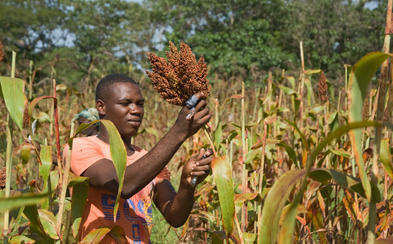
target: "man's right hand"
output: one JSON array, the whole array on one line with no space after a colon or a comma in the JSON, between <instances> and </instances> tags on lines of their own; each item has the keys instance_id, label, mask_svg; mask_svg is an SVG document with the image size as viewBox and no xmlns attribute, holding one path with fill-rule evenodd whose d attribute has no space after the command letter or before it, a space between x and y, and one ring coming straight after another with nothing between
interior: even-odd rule
<instances>
[{"instance_id":1,"label":"man's right hand","mask_svg":"<svg viewBox=\"0 0 393 244\"><path fill-rule=\"evenodd\" d=\"M208 107L207 108L207 103L205 99L200 99L195 107L195 113L191 119L187 119L187 115L191 112L191 109L185 106L181 110L175 123L173 127L178 135L182 137L184 140L193 135L205 124L209 121L212 115L211 114ZM195 95L199 98L203 97L200 92Z\"/></svg>"}]
</instances>

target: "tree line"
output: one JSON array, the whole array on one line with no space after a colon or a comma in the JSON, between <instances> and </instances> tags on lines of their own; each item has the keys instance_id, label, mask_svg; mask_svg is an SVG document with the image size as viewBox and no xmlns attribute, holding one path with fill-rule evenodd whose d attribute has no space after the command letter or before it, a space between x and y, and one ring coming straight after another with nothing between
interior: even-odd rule
<instances>
[{"instance_id":1,"label":"tree line","mask_svg":"<svg viewBox=\"0 0 393 244\"><path fill-rule=\"evenodd\" d=\"M34 71L36 82L46 78L55 78L62 83L86 86L109 73L118 72L140 77L149 67L145 53L152 51L162 56L167 49L169 40L177 44L182 41L190 45L197 56L204 56L209 66L210 74L219 79L257 81L264 72L273 68L292 70L300 68L299 47L300 40L304 42L305 64L308 68L323 69L329 76L336 77L343 73L343 65L353 63L368 52L380 50L382 46L386 11L385 1L353 0L168 0L147 0L141 1L119 0L1 0L0 5L0 40L7 50L5 62L9 63L11 49L18 52L18 77L27 78ZM0 72L7 74L9 67L1 65Z\"/></svg>"}]
</instances>

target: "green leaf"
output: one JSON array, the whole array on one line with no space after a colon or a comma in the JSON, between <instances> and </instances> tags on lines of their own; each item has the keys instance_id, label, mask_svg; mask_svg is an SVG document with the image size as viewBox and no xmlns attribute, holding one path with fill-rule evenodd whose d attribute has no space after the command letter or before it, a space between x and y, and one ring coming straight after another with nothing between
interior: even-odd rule
<instances>
[{"instance_id":1,"label":"green leaf","mask_svg":"<svg viewBox=\"0 0 393 244\"><path fill-rule=\"evenodd\" d=\"M86 129L92 125L99 122L105 127L109 135L109 140L111 156L116 172L119 182L118 192L115 203L114 210L114 219L116 222L117 213L119 205L119 201L124 181L124 176L126 167L127 159L127 153L125 148L124 143L115 125L111 121L107 120L96 120L86 124L84 123L80 125L74 135L69 139L68 144L72 151L72 142L75 137L82 131Z\"/></svg>"},{"instance_id":2,"label":"green leaf","mask_svg":"<svg viewBox=\"0 0 393 244\"><path fill-rule=\"evenodd\" d=\"M81 240L80 244L98 244L111 230L110 228L106 227L100 227L102 228L95 229L90 232Z\"/></svg>"},{"instance_id":3,"label":"green leaf","mask_svg":"<svg viewBox=\"0 0 393 244\"><path fill-rule=\"evenodd\" d=\"M316 181L326 184L329 180L333 179L335 183L339 185L344 188L352 190L354 192L358 193L360 196L365 197L365 193L360 181L360 180L337 171L332 169L314 169L309 173L309 177Z\"/></svg>"},{"instance_id":4,"label":"green leaf","mask_svg":"<svg viewBox=\"0 0 393 244\"><path fill-rule=\"evenodd\" d=\"M52 163L52 147L50 146L45 145L41 145L40 157L42 164L39 168L39 175L43 178L44 184L44 189L47 185L48 178L50 171L50 170Z\"/></svg>"},{"instance_id":5,"label":"green leaf","mask_svg":"<svg viewBox=\"0 0 393 244\"><path fill-rule=\"evenodd\" d=\"M117 243L127 243L127 240L125 236L125 233L122 227L115 225L111 230L109 234L116 242Z\"/></svg>"},{"instance_id":6,"label":"green leaf","mask_svg":"<svg viewBox=\"0 0 393 244\"><path fill-rule=\"evenodd\" d=\"M367 95L368 87L372 77L384 61L392 55L380 52L373 52L361 58L353 67L350 74L348 87L349 91L349 122L362 121L362 116L363 104L364 100ZM350 139L354 156L358 167L360 178L368 200L371 201L371 186L366 173L362 155L362 148L361 135L362 131L359 129L350 132Z\"/></svg>"},{"instance_id":7,"label":"green leaf","mask_svg":"<svg viewBox=\"0 0 393 244\"><path fill-rule=\"evenodd\" d=\"M382 140L381 139L380 157L380 159L382 163L385 170L389 176L393 179L393 166L392 157L389 146L389 139L387 138Z\"/></svg>"},{"instance_id":8,"label":"green leaf","mask_svg":"<svg viewBox=\"0 0 393 244\"><path fill-rule=\"evenodd\" d=\"M29 205L33 205L41 203L48 195L48 193L44 193L38 194L27 193L20 196L6 198L4 197L0 198L0 212L2 212L16 208Z\"/></svg>"},{"instance_id":9,"label":"green leaf","mask_svg":"<svg viewBox=\"0 0 393 244\"><path fill-rule=\"evenodd\" d=\"M293 149L293 148L286 144L287 143L281 142L280 143L276 145L283 148L286 150L286 151L290 160L296 165L296 167L300 169L301 167L301 166L297 159L296 153Z\"/></svg>"},{"instance_id":10,"label":"green leaf","mask_svg":"<svg viewBox=\"0 0 393 244\"><path fill-rule=\"evenodd\" d=\"M256 234L255 233L251 233L245 232L241 235L243 235L244 243L245 244L252 244L254 243L256 238Z\"/></svg>"},{"instance_id":11,"label":"green leaf","mask_svg":"<svg viewBox=\"0 0 393 244\"><path fill-rule=\"evenodd\" d=\"M266 197L262 212L262 217L258 224L259 226L259 243L265 243L267 244L276 243L277 239L277 235L279 230L280 217L285 204L293 188L300 179L302 179L306 172L305 170L292 170L285 173L276 181Z\"/></svg>"},{"instance_id":12,"label":"green leaf","mask_svg":"<svg viewBox=\"0 0 393 244\"><path fill-rule=\"evenodd\" d=\"M217 127L213 133L213 140L215 148L218 150L221 144L222 138L222 125L223 124L219 123L218 122Z\"/></svg>"},{"instance_id":13,"label":"green leaf","mask_svg":"<svg viewBox=\"0 0 393 244\"><path fill-rule=\"evenodd\" d=\"M74 135L68 140L68 144L70 148L71 151L72 149L72 143L73 139L79 135L79 133L80 133L84 130L97 123L101 121L100 120L97 120L93 121L89 123L83 123L80 125L79 126L76 131Z\"/></svg>"},{"instance_id":14,"label":"green leaf","mask_svg":"<svg viewBox=\"0 0 393 244\"><path fill-rule=\"evenodd\" d=\"M340 127L332 132L324 139L317 145L310 155L307 160L306 169L307 175L311 170L311 168L315 161L317 157L322 151L326 146L334 140L339 138L350 131L355 129L369 127L371 126L376 127L384 125L391 127L391 125L387 123L383 124L375 121L362 121L360 122L353 122ZM280 241L283 241L285 243L291 243L293 235L296 213L297 207L301 200L303 196L304 191L306 187L306 181L303 181L299 191L290 205L288 210L284 218L285 225L283 225L280 234ZM374 192L374 186L373 189Z\"/></svg>"},{"instance_id":15,"label":"green leaf","mask_svg":"<svg viewBox=\"0 0 393 244\"><path fill-rule=\"evenodd\" d=\"M309 151L309 147L306 137L300 130L295 123L288 120L283 120L285 121L297 131L301 139L303 146L303 148L307 151Z\"/></svg>"},{"instance_id":16,"label":"green leaf","mask_svg":"<svg viewBox=\"0 0 393 244\"><path fill-rule=\"evenodd\" d=\"M307 70L304 72L308 75L316 74L321 72L321 70L319 69L315 69L317 70Z\"/></svg>"},{"instance_id":17,"label":"green leaf","mask_svg":"<svg viewBox=\"0 0 393 244\"><path fill-rule=\"evenodd\" d=\"M109 139L110 149L112 161L114 165L119 182L118 193L117 195L113 215L116 222L116 217L119 205L119 201L124 181L124 176L126 167L127 157L127 153L124 144L116 127L111 121L107 120L99 120L105 127L109 135Z\"/></svg>"},{"instance_id":18,"label":"green leaf","mask_svg":"<svg viewBox=\"0 0 393 244\"><path fill-rule=\"evenodd\" d=\"M214 158L211 164L212 165L213 177L217 187L220 206L221 210L224 229L228 237L232 232L235 212L234 199L234 193L232 177L232 168L231 163L224 155L223 157Z\"/></svg>"},{"instance_id":19,"label":"green leaf","mask_svg":"<svg viewBox=\"0 0 393 244\"><path fill-rule=\"evenodd\" d=\"M72 232L75 239L78 239L79 230L81 221L83 216L84 209L87 197L88 187L88 180L90 180L86 177L75 177L73 178L72 178L68 186L73 188L72 189L72 195L71 202L72 200L71 210L71 214Z\"/></svg>"},{"instance_id":20,"label":"green leaf","mask_svg":"<svg viewBox=\"0 0 393 244\"><path fill-rule=\"evenodd\" d=\"M44 209L39 209L38 212L40 220L45 231L48 235L51 238L55 240L59 239L58 235L57 235L55 227L56 225L56 219L52 212L49 211Z\"/></svg>"},{"instance_id":21,"label":"green leaf","mask_svg":"<svg viewBox=\"0 0 393 244\"><path fill-rule=\"evenodd\" d=\"M336 155L341 156L346 158L350 158L351 156L351 154L343 149L333 150L335 149L329 149L329 151Z\"/></svg>"},{"instance_id":22,"label":"green leaf","mask_svg":"<svg viewBox=\"0 0 393 244\"><path fill-rule=\"evenodd\" d=\"M38 211L36 205L33 205L25 207L24 212L25 216L27 217L30 222L30 231L33 233L37 234L47 242L45 243L49 243L53 242L51 238L47 235L40 220Z\"/></svg>"},{"instance_id":23,"label":"green leaf","mask_svg":"<svg viewBox=\"0 0 393 244\"><path fill-rule=\"evenodd\" d=\"M24 106L27 100L24 94L24 81L20 79L0 76L0 83L3 96L8 111L11 117L20 129L22 129L23 123Z\"/></svg>"},{"instance_id":24,"label":"green leaf","mask_svg":"<svg viewBox=\"0 0 393 244\"><path fill-rule=\"evenodd\" d=\"M10 239L10 243L13 244L31 244L35 243L35 240L32 239L26 236L20 235L19 236L15 236Z\"/></svg>"}]
</instances>

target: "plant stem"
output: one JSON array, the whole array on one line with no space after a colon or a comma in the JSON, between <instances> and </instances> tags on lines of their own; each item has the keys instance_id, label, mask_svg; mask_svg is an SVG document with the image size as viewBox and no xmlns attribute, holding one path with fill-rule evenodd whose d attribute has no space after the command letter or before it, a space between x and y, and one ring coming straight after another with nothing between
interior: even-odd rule
<instances>
[{"instance_id":1,"label":"plant stem","mask_svg":"<svg viewBox=\"0 0 393 244\"><path fill-rule=\"evenodd\" d=\"M62 185L60 195L59 207L59 211L57 216L56 227L57 232L61 237L61 228L62 218L64 210L64 207L66 194L68 182L71 159L72 147L70 146L66 160L66 164L64 170L64 176L62 180ZM71 137L73 136L75 123L71 122L70 138Z\"/></svg>"},{"instance_id":2,"label":"plant stem","mask_svg":"<svg viewBox=\"0 0 393 244\"><path fill-rule=\"evenodd\" d=\"M29 100L33 99L32 98L33 92L33 63L34 65L33 61L30 61L29 66Z\"/></svg>"},{"instance_id":3,"label":"plant stem","mask_svg":"<svg viewBox=\"0 0 393 244\"><path fill-rule=\"evenodd\" d=\"M246 162L247 147L246 143L245 126L245 103L244 105L245 99L245 93L244 80L242 83L241 110L241 127L242 147L242 157L243 161L242 174L242 192L245 193L247 192L248 184L247 170L245 160ZM242 229L244 232L247 225L247 209L245 205L243 205L242 208L241 221Z\"/></svg>"},{"instance_id":4,"label":"plant stem","mask_svg":"<svg viewBox=\"0 0 393 244\"><path fill-rule=\"evenodd\" d=\"M299 91L300 96L299 113L299 123L300 123L298 127L301 129L303 128L303 109L304 103L303 99L304 93L305 72L304 59L303 47L303 43L302 40L299 44L300 48L301 64L301 73L300 77L301 81Z\"/></svg>"},{"instance_id":5,"label":"plant stem","mask_svg":"<svg viewBox=\"0 0 393 244\"><path fill-rule=\"evenodd\" d=\"M58 110L56 92L56 80L54 79L52 80L53 88L53 104L54 114L55 130L56 142L57 162L59 174L59 181L62 182L62 169L63 167L61 159L60 143L59 134L59 121Z\"/></svg>"},{"instance_id":6,"label":"plant stem","mask_svg":"<svg viewBox=\"0 0 393 244\"><path fill-rule=\"evenodd\" d=\"M7 142L6 151L6 179L5 192L5 196L6 198L10 196L11 177L12 163L12 136L10 126L11 128L11 122L9 114L7 114L6 138ZM3 230L4 230L3 234L6 239L7 237L9 226L9 211L5 211L4 214L4 223Z\"/></svg>"},{"instance_id":7,"label":"plant stem","mask_svg":"<svg viewBox=\"0 0 393 244\"><path fill-rule=\"evenodd\" d=\"M6 179L5 192L5 196L6 198L10 196L11 181L12 159L12 142L11 125L12 121L11 121L9 113L7 113L7 117L6 136L7 143L6 150ZM4 224L3 228L4 232L3 234L6 239L7 237L9 226L9 211L5 211L4 214ZM16 55L16 52L12 51L12 61L11 74L11 78L15 78Z\"/></svg>"}]
</instances>

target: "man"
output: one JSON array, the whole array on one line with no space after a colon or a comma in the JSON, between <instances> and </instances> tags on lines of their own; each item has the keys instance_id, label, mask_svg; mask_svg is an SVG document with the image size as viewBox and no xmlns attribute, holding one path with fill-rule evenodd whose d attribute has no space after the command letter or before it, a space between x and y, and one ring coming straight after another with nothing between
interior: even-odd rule
<instances>
[{"instance_id":1,"label":"man","mask_svg":"<svg viewBox=\"0 0 393 244\"><path fill-rule=\"evenodd\" d=\"M149 243L149 231L152 219L151 198L169 224L175 227L183 225L190 214L193 204L195 185L191 182L192 177L197 177L198 184L209 174L212 157L211 152L202 149L198 155L194 155L191 159L183 168L178 192L174 191L169 179L169 174L166 165L184 141L198 131L202 126L208 122L211 116L204 100L200 100L195 107L195 114L191 120L186 118L190 110L186 107L182 108L175 123L157 144L148 152L136 146L131 144L131 137L136 135L142 121L144 113L144 99L137 83L129 77L117 74L105 76L98 84L96 90L96 107L101 119L111 120L117 128L122 138L127 151L127 165L117 219L114 224L113 219L113 209L118 187L118 179L110 155L108 134L104 126L100 126L98 134L94 136L78 138L74 139L71 163L71 169L75 174L88 177L90 184L87 202L84 214L81 233L82 238L91 231L99 227L119 225L124 229L128 243ZM110 236L106 236L102 243L116 243ZM200 97L200 93L195 96Z\"/></svg>"}]
</instances>

